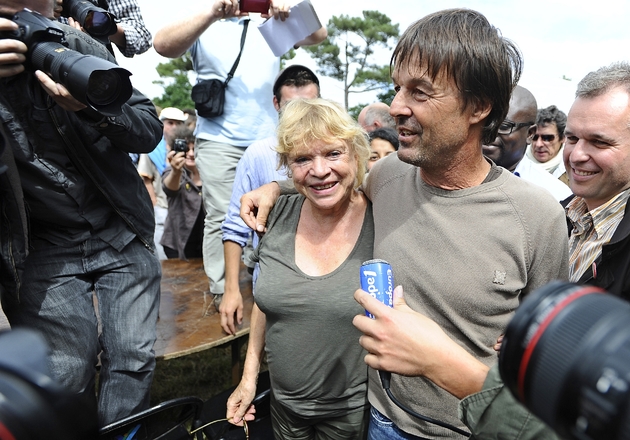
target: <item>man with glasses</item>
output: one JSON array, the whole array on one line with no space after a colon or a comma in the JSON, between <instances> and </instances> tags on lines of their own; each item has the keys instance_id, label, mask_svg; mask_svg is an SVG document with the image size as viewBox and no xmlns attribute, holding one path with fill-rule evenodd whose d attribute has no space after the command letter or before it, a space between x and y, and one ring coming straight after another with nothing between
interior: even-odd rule
<instances>
[{"instance_id":1,"label":"man with glasses","mask_svg":"<svg viewBox=\"0 0 630 440\"><path fill-rule=\"evenodd\" d=\"M498 134L492 142L483 146L484 155L492 160L498 165L505 168L524 180L529 181L546 189L560 202L572 194L568 187L550 174L546 172L524 155L532 136L537 136L535 121L537 110L537 104L532 92L520 86L516 86L511 96L509 110L506 118L499 127Z\"/></svg>"},{"instance_id":2,"label":"man with glasses","mask_svg":"<svg viewBox=\"0 0 630 440\"><path fill-rule=\"evenodd\" d=\"M548 107L539 110L536 120L536 131L532 139L532 144L527 150L526 154L528 158L555 177L560 178L564 183L568 183L565 178L561 178L565 171L563 160L563 146L565 139L564 132L567 121L567 117L565 113L558 109L554 104Z\"/></svg>"}]
</instances>

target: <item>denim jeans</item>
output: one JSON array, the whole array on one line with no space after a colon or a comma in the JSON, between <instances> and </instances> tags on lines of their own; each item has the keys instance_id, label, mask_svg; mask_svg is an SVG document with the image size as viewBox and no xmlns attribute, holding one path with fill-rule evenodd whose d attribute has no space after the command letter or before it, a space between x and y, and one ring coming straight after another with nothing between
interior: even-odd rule
<instances>
[{"instance_id":1,"label":"denim jeans","mask_svg":"<svg viewBox=\"0 0 630 440\"><path fill-rule=\"evenodd\" d=\"M368 430L368 440L427 440L427 439L409 434L401 430L389 419L373 407L370 409L370 418Z\"/></svg>"},{"instance_id":2,"label":"denim jeans","mask_svg":"<svg viewBox=\"0 0 630 440\"><path fill-rule=\"evenodd\" d=\"M3 307L12 327L23 326L39 330L46 339L51 349L50 364L52 374L65 388L77 393L94 393L94 382L99 352L101 363L98 396L99 422L102 426L149 407L149 395L155 364L154 346L160 293L161 267L157 257L136 238L120 252L98 238L92 238L72 247L63 247L40 241L35 242L27 259L19 299L5 294L2 299ZM94 294L98 303L98 320L94 304ZM103 326L99 335L98 322Z\"/></svg>"},{"instance_id":3,"label":"denim jeans","mask_svg":"<svg viewBox=\"0 0 630 440\"><path fill-rule=\"evenodd\" d=\"M195 146L195 158L202 182L202 194L206 217L204 223L203 246L203 258L205 271L209 279L210 291L214 294L224 294L225 268L221 224L225 218L231 197L237 163L246 149L230 145L197 138Z\"/></svg>"}]
</instances>

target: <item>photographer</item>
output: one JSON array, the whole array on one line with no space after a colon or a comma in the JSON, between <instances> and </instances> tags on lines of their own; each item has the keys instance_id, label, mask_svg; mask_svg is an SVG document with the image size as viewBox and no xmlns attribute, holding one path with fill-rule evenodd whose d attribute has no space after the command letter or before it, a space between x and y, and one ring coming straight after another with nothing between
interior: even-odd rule
<instances>
[{"instance_id":1,"label":"photographer","mask_svg":"<svg viewBox=\"0 0 630 440\"><path fill-rule=\"evenodd\" d=\"M151 102L135 90L116 116L105 116L72 96L66 87L57 83L41 70L33 72L29 65L29 47L5 35L0 44L0 128L14 159L7 165L20 176L11 188L16 198L23 194L31 236L28 242L8 227L4 215L1 220L0 250L3 270L0 285L2 305L12 327L21 326L33 328L44 336L51 348L50 366L54 377L68 390L95 398L94 386L99 353L101 364L98 395L99 423L104 425L147 408L155 361L152 347L155 340L161 270L153 248L153 210L144 186L128 156L129 152L149 152L161 138L162 128ZM48 0L0 0L0 31L14 31L18 27L9 19L24 7L53 18L53 2ZM62 30L69 48L94 58L113 59L105 47L77 29L51 22ZM15 242L28 246L28 254L16 252ZM98 320L94 304L94 295L98 303ZM103 329L99 336L98 323Z\"/></svg>"},{"instance_id":2,"label":"photographer","mask_svg":"<svg viewBox=\"0 0 630 440\"><path fill-rule=\"evenodd\" d=\"M203 222L205 217L205 211L203 207L201 190L202 184L198 169L195 164L194 139L192 130L184 126L180 126L172 133L175 139L173 149L167 153L167 160L170 166L164 172L162 177L163 189L168 199L169 209L165 224L161 243L168 258L179 258L183 260L190 258L200 258L202 254Z\"/></svg>"}]
</instances>

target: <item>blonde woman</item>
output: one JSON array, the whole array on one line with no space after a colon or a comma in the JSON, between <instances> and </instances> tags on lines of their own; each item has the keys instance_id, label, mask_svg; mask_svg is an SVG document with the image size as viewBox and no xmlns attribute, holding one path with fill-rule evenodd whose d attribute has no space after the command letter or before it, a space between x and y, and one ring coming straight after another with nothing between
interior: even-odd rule
<instances>
[{"instance_id":1,"label":"blonde woman","mask_svg":"<svg viewBox=\"0 0 630 440\"><path fill-rule=\"evenodd\" d=\"M242 424L242 419L253 420L255 408L251 407L262 355L266 351L271 381L271 415L275 439L359 439L365 437L367 425L367 370L363 360L365 353L358 343L359 333L352 325L352 318L362 311L352 296L359 283L359 269L362 262L371 258L373 250L373 223L370 203L358 189L363 181L370 150L366 133L339 105L323 99L291 101L283 110L278 129L280 165L286 166L299 194L280 197L270 216L269 227L255 254L261 268L251 321L250 338L242 380L228 401L227 416L234 424Z\"/></svg>"}]
</instances>

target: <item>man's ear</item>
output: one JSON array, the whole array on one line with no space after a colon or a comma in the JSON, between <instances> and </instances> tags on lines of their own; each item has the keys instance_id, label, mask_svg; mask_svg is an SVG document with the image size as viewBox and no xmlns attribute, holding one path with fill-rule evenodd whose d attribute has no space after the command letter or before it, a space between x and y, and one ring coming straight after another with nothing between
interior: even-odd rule
<instances>
[{"instance_id":1,"label":"man's ear","mask_svg":"<svg viewBox=\"0 0 630 440\"><path fill-rule=\"evenodd\" d=\"M278 113L280 110L280 104L277 99L275 95L273 98L273 103L274 107Z\"/></svg>"},{"instance_id":2,"label":"man's ear","mask_svg":"<svg viewBox=\"0 0 630 440\"><path fill-rule=\"evenodd\" d=\"M477 102L472 104L473 108L473 112L471 113L470 118L471 125L477 124L485 119L490 113L492 109L492 105L488 102Z\"/></svg>"}]
</instances>

